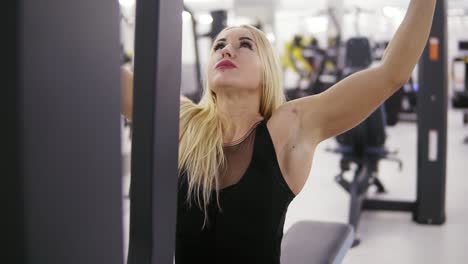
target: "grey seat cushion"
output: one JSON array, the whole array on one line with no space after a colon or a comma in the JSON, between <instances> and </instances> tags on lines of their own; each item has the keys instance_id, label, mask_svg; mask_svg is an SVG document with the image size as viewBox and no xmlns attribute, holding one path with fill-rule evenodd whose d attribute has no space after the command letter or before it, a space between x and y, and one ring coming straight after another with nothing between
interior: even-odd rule
<instances>
[{"instance_id":1,"label":"grey seat cushion","mask_svg":"<svg viewBox=\"0 0 468 264\"><path fill-rule=\"evenodd\" d=\"M354 240L354 229L348 224L325 222L311 221L302 221L294 224L287 232L282 239L281 264L319 264L340 263L351 246Z\"/></svg>"}]
</instances>

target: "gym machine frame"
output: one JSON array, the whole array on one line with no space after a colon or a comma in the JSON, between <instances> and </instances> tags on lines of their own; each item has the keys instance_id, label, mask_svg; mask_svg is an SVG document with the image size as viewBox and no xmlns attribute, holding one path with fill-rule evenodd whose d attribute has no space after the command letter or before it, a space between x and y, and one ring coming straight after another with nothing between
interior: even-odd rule
<instances>
[{"instance_id":1,"label":"gym machine frame","mask_svg":"<svg viewBox=\"0 0 468 264\"><path fill-rule=\"evenodd\" d=\"M447 63L445 59L447 55L446 6L446 1L440 0L437 3L429 39L419 63L419 71L420 89L418 99L417 186L417 198L414 202L370 199L365 198L367 190L370 185L376 185L378 192L385 192L383 185L373 173L371 162L363 161L358 167L351 182L337 176L337 181L350 195L349 223L357 230L360 217L362 210L380 210L409 212L413 214L413 220L418 223L425 224L442 225L445 221L446 151L447 123ZM359 240L355 240L354 246L359 244ZM385 153L384 157L390 153Z\"/></svg>"}]
</instances>

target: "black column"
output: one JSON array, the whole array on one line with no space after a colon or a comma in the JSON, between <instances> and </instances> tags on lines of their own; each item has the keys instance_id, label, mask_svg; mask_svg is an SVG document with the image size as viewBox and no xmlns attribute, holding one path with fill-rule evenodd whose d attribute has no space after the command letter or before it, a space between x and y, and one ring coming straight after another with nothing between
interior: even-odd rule
<instances>
[{"instance_id":1,"label":"black column","mask_svg":"<svg viewBox=\"0 0 468 264\"><path fill-rule=\"evenodd\" d=\"M132 151L131 188L130 236L128 264L165 263L172 263L174 254L176 215L179 119L181 60L182 22L182 14L183 6L181 0L138 0L136 11L135 58Z\"/></svg>"},{"instance_id":2,"label":"black column","mask_svg":"<svg viewBox=\"0 0 468 264\"><path fill-rule=\"evenodd\" d=\"M2 18L6 18L6 29L2 39L5 46L4 60L5 70L2 75L5 81L2 87L3 92L2 100L0 104L1 112L3 117L2 124L0 131L3 142L1 168L2 174L1 201L6 201L2 214L2 245L8 245L3 249L6 254L2 254L3 261L11 260L15 260L15 263L25 263L25 250L24 229L22 179L20 174L20 164L19 149L20 145L19 128L19 120L20 116L19 107L19 100L20 93L18 87L18 37L19 3L15 0L11 0L7 2L7 11Z\"/></svg>"},{"instance_id":3,"label":"black column","mask_svg":"<svg viewBox=\"0 0 468 264\"><path fill-rule=\"evenodd\" d=\"M13 23L6 25L17 30L6 39L17 42L14 48L5 52L14 54L15 62L6 64L9 71L7 91L9 131L14 131L14 136L5 140L12 140L10 166L7 177L14 194L8 199L14 206L15 225L11 226L19 238L19 242L6 245L22 255L12 259L2 259L2 263L15 263L82 264L123 263L122 200L120 148L119 14L117 1L113 0L44 0L40 1L16 1Z\"/></svg>"},{"instance_id":4,"label":"black column","mask_svg":"<svg viewBox=\"0 0 468 264\"><path fill-rule=\"evenodd\" d=\"M447 131L447 53L446 0L438 0L436 4L436 8L432 27L429 39L419 64L419 80L421 88L418 95L418 153L417 166L418 170L417 199L417 206L414 217L414 220L420 223L431 224L441 224L445 222L445 199L446 177L446 153Z\"/></svg>"}]
</instances>

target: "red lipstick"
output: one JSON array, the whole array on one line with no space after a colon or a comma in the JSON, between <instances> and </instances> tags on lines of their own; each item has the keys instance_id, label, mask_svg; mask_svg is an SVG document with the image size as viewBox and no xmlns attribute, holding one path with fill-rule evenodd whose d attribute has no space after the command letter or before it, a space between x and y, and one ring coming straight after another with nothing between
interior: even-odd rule
<instances>
[{"instance_id":1,"label":"red lipstick","mask_svg":"<svg viewBox=\"0 0 468 264\"><path fill-rule=\"evenodd\" d=\"M225 59L226 60L222 60L217 63L215 67L217 69L222 69L237 68L237 67L234 63L229 60Z\"/></svg>"}]
</instances>

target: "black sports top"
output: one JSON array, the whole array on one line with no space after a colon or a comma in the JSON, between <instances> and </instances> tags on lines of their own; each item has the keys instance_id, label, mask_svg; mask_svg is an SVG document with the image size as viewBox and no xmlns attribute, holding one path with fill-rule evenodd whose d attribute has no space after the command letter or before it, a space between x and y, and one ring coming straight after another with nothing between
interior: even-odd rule
<instances>
[{"instance_id":1,"label":"black sports top","mask_svg":"<svg viewBox=\"0 0 468 264\"><path fill-rule=\"evenodd\" d=\"M208 220L203 230L204 214L193 201L190 207L186 201L188 186L185 173L179 177L179 182L175 264L198 263L258 263L280 263L281 240L287 207L294 197L293 193L289 188L282 175L278 164L274 147L265 121L261 121L237 144L225 145L224 149L228 165L232 164L230 171L236 180L233 184L221 189L219 195L220 211L216 203L216 194L213 190L211 201L208 207Z\"/></svg>"}]
</instances>

